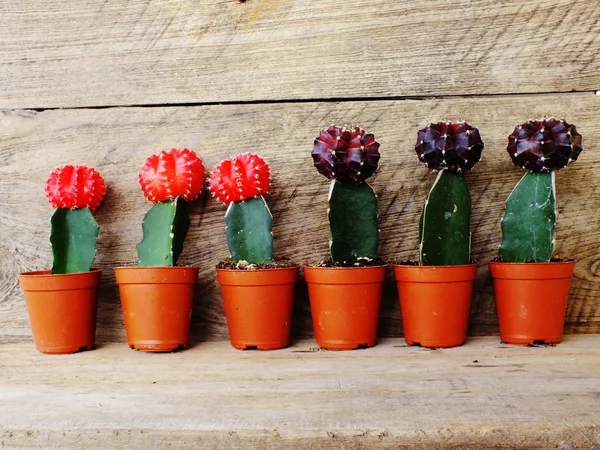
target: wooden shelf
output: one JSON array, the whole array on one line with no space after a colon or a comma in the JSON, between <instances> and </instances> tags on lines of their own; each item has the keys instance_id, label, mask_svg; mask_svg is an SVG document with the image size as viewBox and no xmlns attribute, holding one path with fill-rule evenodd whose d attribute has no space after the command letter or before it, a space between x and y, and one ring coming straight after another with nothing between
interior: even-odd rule
<instances>
[{"instance_id":1,"label":"wooden shelf","mask_svg":"<svg viewBox=\"0 0 600 450\"><path fill-rule=\"evenodd\" d=\"M31 344L0 345L0 448L115 448L142 449L174 447L181 448L311 448L453 448L600 448L600 335L569 336L557 347L532 348L501 345L497 337L472 338L462 348L439 350L406 347L401 339L384 340L375 348L350 352L319 351L313 341L302 341L285 350L270 352L243 352L232 349L228 342L200 343L187 351L173 354L145 354L129 350L125 344L106 344L93 351L67 356L47 356L37 353Z\"/></svg>"}]
</instances>

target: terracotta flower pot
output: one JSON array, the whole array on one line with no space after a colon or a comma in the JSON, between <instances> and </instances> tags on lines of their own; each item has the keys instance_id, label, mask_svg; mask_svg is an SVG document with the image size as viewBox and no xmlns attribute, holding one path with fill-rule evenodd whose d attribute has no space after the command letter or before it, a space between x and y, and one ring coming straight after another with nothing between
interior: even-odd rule
<instances>
[{"instance_id":1,"label":"terracotta flower pot","mask_svg":"<svg viewBox=\"0 0 600 450\"><path fill-rule=\"evenodd\" d=\"M96 269L88 272L52 275L49 271L26 272L19 275L19 282L24 294L36 348L42 353L55 354L68 354L77 352L81 350L92 350L95 345L95 337L97 306L97 288L100 283L102 270Z\"/></svg>"},{"instance_id":2,"label":"terracotta flower pot","mask_svg":"<svg viewBox=\"0 0 600 450\"><path fill-rule=\"evenodd\" d=\"M232 346L242 350L248 349L271 350L283 348L289 346L294 294L299 270L298 266L290 268L277 268L257 270L245 270L217 269L217 277L221 288L229 333Z\"/></svg>"},{"instance_id":3,"label":"terracotta flower pot","mask_svg":"<svg viewBox=\"0 0 600 450\"><path fill-rule=\"evenodd\" d=\"M462 345L466 338L473 283L476 277L477 264L451 266L426 266L394 265L394 273L398 289L405 339L408 345L420 345L424 347L452 347Z\"/></svg>"},{"instance_id":4,"label":"terracotta flower pot","mask_svg":"<svg viewBox=\"0 0 600 450\"><path fill-rule=\"evenodd\" d=\"M155 352L168 352L189 347L189 333L195 286L197 282L199 267L121 267L115 268L116 280L119 288L124 317L128 343L130 348L142 351Z\"/></svg>"},{"instance_id":5,"label":"terracotta flower pot","mask_svg":"<svg viewBox=\"0 0 600 450\"><path fill-rule=\"evenodd\" d=\"M320 347L330 350L350 350L371 347L377 343L377 332L382 290L387 266L333 268L304 266L303 270L308 287L315 338Z\"/></svg>"},{"instance_id":6,"label":"terracotta flower pot","mask_svg":"<svg viewBox=\"0 0 600 450\"><path fill-rule=\"evenodd\" d=\"M552 343L559 343L562 339L571 278L574 272L575 261L568 262L530 263L515 263L493 262L489 263L490 274L493 280L500 330L500 335L502 342L513 344Z\"/></svg>"}]
</instances>

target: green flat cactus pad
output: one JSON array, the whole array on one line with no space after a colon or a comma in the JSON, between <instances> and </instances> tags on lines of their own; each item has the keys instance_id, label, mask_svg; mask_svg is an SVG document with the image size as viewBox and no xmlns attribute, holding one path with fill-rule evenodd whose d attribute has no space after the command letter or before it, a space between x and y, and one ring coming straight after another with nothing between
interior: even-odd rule
<instances>
[{"instance_id":1,"label":"green flat cactus pad","mask_svg":"<svg viewBox=\"0 0 600 450\"><path fill-rule=\"evenodd\" d=\"M100 229L88 207L74 209L57 208L51 218L51 234L50 238L53 254L52 274L61 274L85 272L90 270L96 254L96 240Z\"/></svg>"},{"instance_id":2,"label":"green flat cactus pad","mask_svg":"<svg viewBox=\"0 0 600 450\"><path fill-rule=\"evenodd\" d=\"M420 222L420 264L429 266L460 265L470 263L470 256L471 236L470 229L471 199L469 190L463 174L442 170L438 175L435 182L428 195Z\"/></svg>"},{"instance_id":3,"label":"green flat cactus pad","mask_svg":"<svg viewBox=\"0 0 600 450\"><path fill-rule=\"evenodd\" d=\"M183 249L183 244L189 228L190 221L186 202L179 197L174 200L154 204L145 216L142 223L143 233L143 239L137 247L139 266L174 266Z\"/></svg>"},{"instance_id":4,"label":"green flat cactus pad","mask_svg":"<svg viewBox=\"0 0 600 450\"><path fill-rule=\"evenodd\" d=\"M547 262L551 259L555 244L555 231L557 214L556 207L555 180L555 173L537 173L529 172L519 182L506 201L506 211L501 223L503 240L499 250L499 256L502 261L511 262Z\"/></svg>"},{"instance_id":5,"label":"green flat cactus pad","mask_svg":"<svg viewBox=\"0 0 600 450\"><path fill-rule=\"evenodd\" d=\"M351 263L360 258L374 259L378 257L379 232L378 219L378 202L377 197L371 186L366 181L359 184L343 183L333 180L329 195L329 209L328 214L332 239L330 248L332 260L338 263Z\"/></svg>"},{"instance_id":6,"label":"green flat cactus pad","mask_svg":"<svg viewBox=\"0 0 600 450\"><path fill-rule=\"evenodd\" d=\"M261 196L244 201L230 203L225 216L228 247L234 262L245 261L256 264L268 264L273 262L273 251L272 216L265 199Z\"/></svg>"}]
</instances>

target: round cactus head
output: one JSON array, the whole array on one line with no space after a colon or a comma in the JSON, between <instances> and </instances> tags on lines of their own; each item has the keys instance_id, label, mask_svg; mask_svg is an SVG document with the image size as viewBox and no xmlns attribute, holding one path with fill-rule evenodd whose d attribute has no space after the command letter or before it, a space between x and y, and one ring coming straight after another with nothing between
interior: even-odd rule
<instances>
[{"instance_id":1,"label":"round cactus head","mask_svg":"<svg viewBox=\"0 0 600 450\"><path fill-rule=\"evenodd\" d=\"M138 174L139 183L146 198L154 203L172 200L180 197L186 201L194 200L200 193L203 187L204 167L202 161L193 150L185 149L178 149L174 148L169 151L163 151L159 154L152 155L145 162Z\"/></svg>"},{"instance_id":2,"label":"round cactus head","mask_svg":"<svg viewBox=\"0 0 600 450\"><path fill-rule=\"evenodd\" d=\"M529 121L518 125L508 139L508 145L507 149L514 164L524 169L534 172L548 172L565 167L577 159L582 149L582 138L574 125L568 123L564 120L552 119Z\"/></svg>"},{"instance_id":3,"label":"round cactus head","mask_svg":"<svg viewBox=\"0 0 600 450\"><path fill-rule=\"evenodd\" d=\"M454 172L460 172L469 170L480 160L484 145L478 129L465 122L460 123L448 122L433 123L418 131L417 141L415 147L419 160L427 167L434 170L448 170Z\"/></svg>"},{"instance_id":4,"label":"round cactus head","mask_svg":"<svg viewBox=\"0 0 600 450\"><path fill-rule=\"evenodd\" d=\"M230 159L224 160L215 167L210 176L210 190L213 195L226 204L233 202L242 201L253 198L257 196L267 194L270 188L270 170L268 165L262 158L257 155L249 153L244 153Z\"/></svg>"},{"instance_id":5,"label":"round cactus head","mask_svg":"<svg viewBox=\"0 0 600 450\"><path fill-rule=\"evenodd\" d=\"M102 201L106 192L106 186L104 180L101 176L95 169L85 166L81 166L65 165L54 170L50 175L46 182L45 189L46 195L50 203L54 208L73 209L87 207L92 211L96 209Z\"/></svg>"},{"instance_id":6,"label":"round cactus head","mask_svg":"<svg viewBox=\"0 0 600 450\"><path fill-rule=\"evenodd\" d=\"M343 182L358 184L364 181L374 173L377 168L380 157L379 148L380 144L375 139L373 134L366 132L359 127L349 128L332 125L327 130L322 130L314 142L314 147L311 154L316 168L325 177Z\"/></svg>"}]
</instances>

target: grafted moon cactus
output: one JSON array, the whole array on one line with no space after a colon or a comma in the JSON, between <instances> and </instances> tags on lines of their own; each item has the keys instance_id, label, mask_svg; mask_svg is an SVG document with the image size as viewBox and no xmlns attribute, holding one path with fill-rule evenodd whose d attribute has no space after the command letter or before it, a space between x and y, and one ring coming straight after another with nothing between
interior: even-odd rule
<instances>
[{"instance_id":1,"label":"grafted moon cactus","mask_svg":"<svg viewBox=\"0 0 600 450\"><path fill-rule=\"evenodd\" d=\"M582 150L582 138L575 126L562 119L551 118L526 122L518 125L508 139L508 152L514 164L528 171L513 190L506 202L506 211L501 223L503 238L499 251L500 260L507 262L547 262L551 260L555 245L555 233L557 214L556 206L555 171L569 165L576 160Z\"/></svg>"},{"instance_id":2,"label":"grafted moon cactus","mask_svg":"<svg viewBox=\"0 0 600 450\"><path fill-rule=\"evenodd\" d=\"M377 197L372 188L365 180L375 172L380 158L379 148L380 144L376 141L374 135L366 132L359 127L349 128L332 125L327 130L322 130L315 140L312 155L315 166L320 173L331 180L328 215L331 234L330 249L332 262L343 265L358 265L375 260L378 256L379 233Z\"/></svg>"},{"instance_id":3,"label":"grafted moon cactus","mask_svg":"<svg viewBox=\"0 0 600 450\"><path fill-rule=\"evenodd\" d=\"M469 190L463 173L471 169L480 160L484 145L477 128L467 123L441 122L430 124L418 132L415 148L419 160L428 168L440 171L429 193L421 216L419 233L420 245L419 257L421 265L435 266L442 265L460 265L470 263L471 235L470 231L471 199Z\"/></svg>"},{"instance_id":4,"label":"grafted moon cactus","mask_svg":"<svg viewBox=\"0 0 600 450\"><path fill-rule=\"evenodd\" d=\"M96 254L96 244L99 228L92 214L102 201L106 192L106 186L102 177L95 169L84 166L65 165L54 170L46 182L45 191L50 204L56 209L51 219L51 234L50 238L53 254L52 274L60 274L84 272L89 271Z\"/></svg>"},{"instance_id":5,"label":"grafted moon cactus","mask_svg":"<svg viewBox=\"0 0 600 450\"><path fill-rule=\"evenodd\" d=\"M163 151L157 155L153 155L148 158L139 172L138 177L141 188L147 199L155 203L145 216L142 223L143 233L143 239L137 247L138 257L138 265L143 266L174 266L183 249L184 241L188 231L190 222L187 202L196 199L203 189L204 167L202 161L193 150L185 149L173 149L169 151Z\"/></svg>"},{"instance_id":6,"label":"grafted moon cactus","mask_svg":"<svg viewBox=\"0 0 600 450\"><path fill-rule=\"evenodd\" d=\"M245 262L252 264L268 264L274 261L273 254L272 215L263 196L269 193L270 185L270 170L268 165L260 156L250 153L244 153L221 162L213 170L210 177L210 190L212 194L228 206L225 216L228 247L233 261L238 263Z\"/></svg>"}]
</instances>

